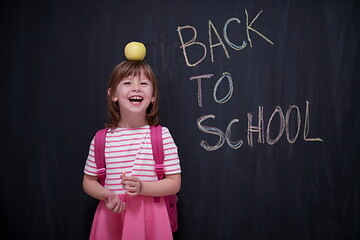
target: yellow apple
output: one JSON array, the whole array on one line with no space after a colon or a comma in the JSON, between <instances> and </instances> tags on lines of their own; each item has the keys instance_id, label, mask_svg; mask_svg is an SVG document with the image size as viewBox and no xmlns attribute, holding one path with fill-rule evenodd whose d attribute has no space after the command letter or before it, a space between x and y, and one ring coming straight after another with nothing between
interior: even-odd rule
<instances>
[{"instance_id":1,"label":"yellow apple","mask_svg":"<svg viewBox=\"0 0 360 240\"><path fill-rule=\"evenodd\" d=\"M126 45L124 50L126 59L130 61L132 60L135 61L141 61L145 58L146 52L146 48L143 43L139 42L131 42Z\"/></svg>"}]
</instances>

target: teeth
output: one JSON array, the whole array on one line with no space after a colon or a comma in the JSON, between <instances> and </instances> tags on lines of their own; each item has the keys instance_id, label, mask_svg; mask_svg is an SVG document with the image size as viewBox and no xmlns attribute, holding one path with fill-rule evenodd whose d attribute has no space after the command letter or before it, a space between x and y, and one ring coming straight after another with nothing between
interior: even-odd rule
<instances>
[{"instance_id":1,"label":"teeth","mask_svg":"<svg viewBox=\"0 0 360 240\"><path fill-rule=\"evenodd\" d=\"M130 101L142 101L143 99L143 98L138 96L134 96L130 98Z\"/></svg>"}]
</instances>

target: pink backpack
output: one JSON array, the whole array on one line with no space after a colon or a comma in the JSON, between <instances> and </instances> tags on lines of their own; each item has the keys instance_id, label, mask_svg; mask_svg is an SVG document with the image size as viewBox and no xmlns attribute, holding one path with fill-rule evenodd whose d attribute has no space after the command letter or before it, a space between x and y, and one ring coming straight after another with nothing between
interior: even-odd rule
<instances>
[{"instance_id":1,"label":"pink backpack","mask_svg":"<svg viewBox=\"0 0 360 240\"><path fill-rule=\"evenodd\" d=\"M162 136L162 128L159 124L158 126L151 126L150 129L151 141L154 159L155 161L155 171L157 174L159 181L165 177L164 170L164 154ZM109 128L105 128L98 131L95 136L95 160L97 165L98 179L100 184L104 187L106 175L105 152L105 142L106 134ZM169 217L172 232L175 232L177 229L177 195L170 195L164 197ZM159 201L159 197L155 197L155 201Z\"/></svg>"}]
</instances>

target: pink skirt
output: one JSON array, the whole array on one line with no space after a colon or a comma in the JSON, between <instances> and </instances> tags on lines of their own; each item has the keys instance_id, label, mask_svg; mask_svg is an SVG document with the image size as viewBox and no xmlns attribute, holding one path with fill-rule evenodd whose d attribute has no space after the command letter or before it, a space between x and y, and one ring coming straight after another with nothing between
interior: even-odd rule
<instances>
[{"instance_id":1,"label":"pink skirt","mask_svg":"<svg viewBox=\"0 0 360 240\"><path fill-rule=\"evenodd\" d=\"M161 239L164 240L173 239L168 215L164 200L161 196L160 201L154 201L154 197L140 196L132 197L122 194L123 195L118 195L121 200L126 202L126 210L120 213L115 213L107 209L104 202L100 201L95 214L91 231L90 238L92 240L113 240L117 239L130 240L157 240Z\"/></svg>"}]
</instances>

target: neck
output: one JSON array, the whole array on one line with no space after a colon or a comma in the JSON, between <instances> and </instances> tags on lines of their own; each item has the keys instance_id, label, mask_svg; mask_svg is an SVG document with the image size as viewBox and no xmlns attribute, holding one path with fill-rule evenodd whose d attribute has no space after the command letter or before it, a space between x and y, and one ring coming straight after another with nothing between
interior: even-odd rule
<instances>
[{"instance_id":1,"label":"neck","mask_svg":"<svg viewBox=\"0 0 360 240\"><path fill-rule=\"evenodd\" d=\"M122 116L122 117L118 125L119 127L124 128L136 128L144 126L148 124L145 118L140 118L137 116L133 116L126 115L128 116Z\"/></svg>"}]
</instances>

